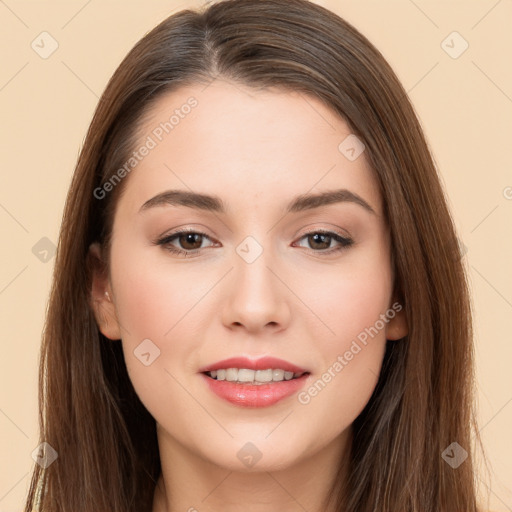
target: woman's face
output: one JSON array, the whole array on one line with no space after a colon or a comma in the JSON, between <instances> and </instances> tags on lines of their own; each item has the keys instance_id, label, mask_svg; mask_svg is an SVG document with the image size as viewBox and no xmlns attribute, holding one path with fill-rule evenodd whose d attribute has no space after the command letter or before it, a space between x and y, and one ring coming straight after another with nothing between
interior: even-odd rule
<instances>
[{"instance_id":1,"label":"woman's face","mask_svg":"<svg viewBox=\"0 0 512 512\"><path fill-rule=\"evenodd\" d=\"M109 277L95 276L93 289L101 331L112 340L121 339L128 373L138 395L158 424L159 440L171 453L184 452L213 464L234 470L286 468L323 450L341 447L352 423L366 405L376 385L387 339L398 339L406 334L405 315L393 298L393 275L390 263L390 240L377 184L368 165L363 148L345 123L315 97L280 90L260 91L218 80L209 85L186 86L159 99L144 122L136 152L119 177L126 181L115 212ZM219 366L218 378L276 382L259 384L214 380L202 371ZM267 361L251 365L264 357L279 358L285 362ZM261 371L222 372L229 367ZM249 359L216 365L227 358ZM285 380L293 368L297 378ZM107 186L99 195L111 193ZM175 235L184 229L191 233Z\"/></svg>"}]
</instances>

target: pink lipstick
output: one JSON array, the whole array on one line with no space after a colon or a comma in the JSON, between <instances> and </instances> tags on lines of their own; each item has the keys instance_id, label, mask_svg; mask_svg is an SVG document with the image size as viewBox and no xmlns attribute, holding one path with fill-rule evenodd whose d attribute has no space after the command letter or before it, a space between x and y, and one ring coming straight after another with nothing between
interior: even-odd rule
<instances>
[{"instance_id":1,"label":"pink lipstick","mask_svg":"<svg viewBox=\"0 0 512 512\"><path fill-rule=\"evenodd\" d=\"M211 364L200 369L201 375L211 391L221 398L235 405L243 407L264 407L272 405L290 396L303 387L310 373L305 369L282 359L271 357L263 357L255 360L244 357L234 357Z\"/></svg>"}]
</instances>

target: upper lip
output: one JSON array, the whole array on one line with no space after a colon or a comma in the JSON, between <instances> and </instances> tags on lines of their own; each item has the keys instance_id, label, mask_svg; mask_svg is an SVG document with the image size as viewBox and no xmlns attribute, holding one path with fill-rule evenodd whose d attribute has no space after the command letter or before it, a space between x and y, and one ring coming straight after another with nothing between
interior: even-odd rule
<instances>
[{"instance_id":1,"label":"upper lip","mask_svg":"<svg viewBox=\"0 0 512 512\"><path fill-rule=\"evenodd\" d=\"M279 369L296 373L305 373L308 371L283 359L274 357L266 356L256 359L252 359L245 357L234 357L215 362L200 369L199 372L203 373L220 369L234 368L243 369L261 370L270 369Z\"/></svg>"}]
</instances>

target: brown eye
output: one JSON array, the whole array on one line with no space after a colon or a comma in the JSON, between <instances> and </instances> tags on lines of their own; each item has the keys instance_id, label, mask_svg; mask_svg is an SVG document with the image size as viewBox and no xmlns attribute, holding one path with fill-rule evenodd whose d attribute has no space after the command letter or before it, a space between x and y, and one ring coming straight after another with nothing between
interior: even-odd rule
<instances>
[{"instance_id":1,"label":"brown eye","mask_svg":"<svg viewBox=\"0 0 512 512\"><path fill-rule=\"evenodd\" d=\"M201 251L203 243L205 239L209 240L210 238L205 233L188 230L186 231L180 231L164 237L156 241L155 243L162 246L171 253L187 256L191 256Z\"/></svg>"},{"instance_id":2,"label":"brown eye","mask_svg":"<svg viewBox=\"0 0 512 512\"><path fill-rule=\"evenodd\" d=\"M308 241L311 248L316 249L326 249L330 248L331 241L331 237L329 235L321 233L317 233L308 235Z\"/></svg>"},{"instance_id":3,"label":"brown eye","mask_svg":"<svg viewBox=\"0 0 512 512\"><path fill-rule=\"evenodd\" d=\"M203 235L199 233L186 233L184 234L180 234L177 239L179 242L182 249L189 250L195 250L201 248L202 243L203 239L202 240Z\"/></svg>"},{"instance_id":4,"label":"brown eye","mask_svg":"<svg viewBox=\"0 0 512 512\"><path fill-rule=\"evenodd\" d=\"M353 239L342 236L334 232L314 231L305 235L300 239L307 239L307 247L317 253L329 253L342 250L350 246L354 243ZM338 247L330 247L333 241L338 243Z\"/></svg>"}]
</instances>

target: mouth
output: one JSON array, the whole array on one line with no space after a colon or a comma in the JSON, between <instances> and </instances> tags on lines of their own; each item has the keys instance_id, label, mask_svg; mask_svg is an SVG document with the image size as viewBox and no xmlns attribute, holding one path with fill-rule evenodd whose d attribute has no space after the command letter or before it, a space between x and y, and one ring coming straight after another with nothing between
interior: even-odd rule
<instances>
[{"instance_id":1,"label":"mouth","mask_svg":"<svg viewBox=\"0 0 512 512\"><path fill-rule=\"evenodd\" d=\"M271 357L265 357L255 360L245 357L235 357L212 364L199 370L209 390L219 397L239 407L265 407L270 406L298 392L306 383L311 373L307 370L282 359Z\"/></svg>"}]
</instances>

